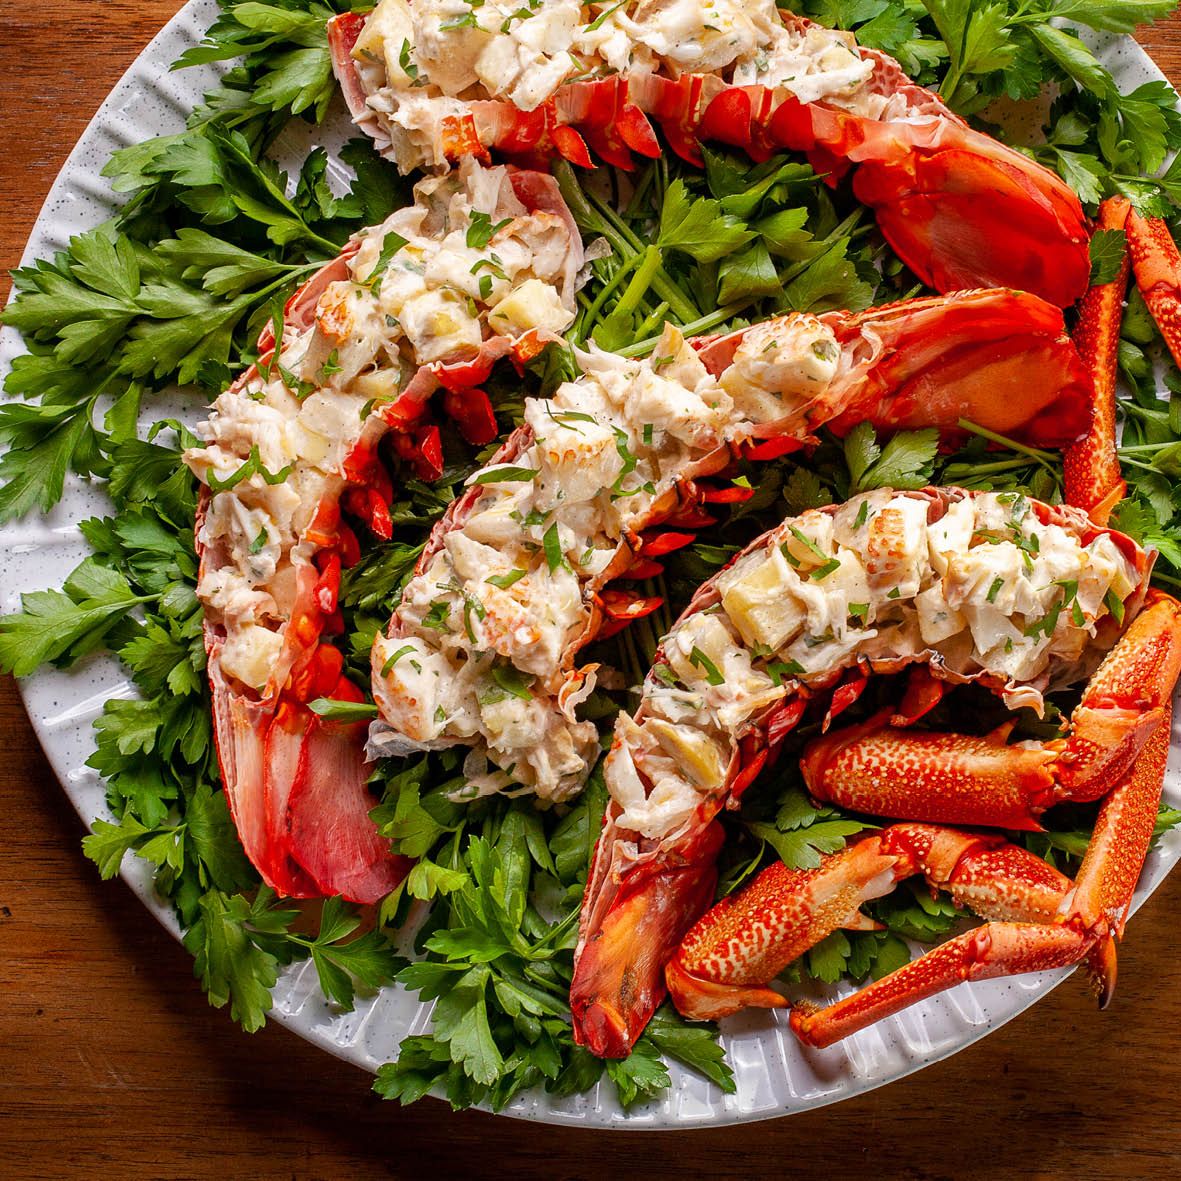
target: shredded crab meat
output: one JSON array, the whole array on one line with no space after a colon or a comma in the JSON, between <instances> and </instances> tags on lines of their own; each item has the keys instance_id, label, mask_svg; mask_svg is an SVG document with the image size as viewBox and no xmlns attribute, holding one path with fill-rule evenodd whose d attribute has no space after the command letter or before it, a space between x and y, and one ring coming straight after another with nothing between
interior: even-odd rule
<instances>
[{"instance_id":1,"label":"shredded crab meat","mask_svg":"<svg viewBox=\"0 0 1181 1181\"><path fill-rule=\"evenodd\" d=\"M222 672L261 694L281 668L277 657L303 581L315 577L313 527L319 508L333 503L345 485L345 462L376 442L385 429L381 408L397 399L424 363L460 363L474 359L490 336L519 337L535 329L559 333L574 319L568 227L554 213L527 210L513 193L506 168L483 169L470 159L449 176L426 179L414 187L415 202L360 235L339 280L326 285L305 328L286 324L276 356L218 397L207 420L196 431L203 444L187 450L184 461L212 491L199 540L207 551L197 595L227 634L221 660Z\"/></svg>"},{"instance_id":2,"label":"shredded crab meat","mask_svg":"<svg viewBox=\"0 0 1181 1181\"><path fill-rule=\"evenodd\" d=\"M651 358L632 361L598 350L578 354L584 376L559 388L551 399L525 401L526 445L503 455L468 481L479 493L451 524L421 571L409 582L388 633L373 648L373 692L383 718L371 730L370 754L383 755L462 744L477 750L468 772L471 792L529 791L546 800L566 798L580 790L596 757L598 735L593 723L578 720L566 687L583 672L569 670L572 649L592 625L592 595L601 586L628 535L643 527L654 505L702 458L750 436L760 424L797 414L828 392L844 363L833 330L813 315L798 315L769 322L749 332L718 380L674 326L667 326Z\"/></svg>"},{"instance_id":3,"label":"shredded crab meat","mask_svg":"<svg viewBox=\"0 0 1181 1181\"><path fill-rule=\"evenodd\" d=\"M838 672L855 664L889 669L923 659L951 680L981 679L997 687L1008 706L1042 708L1044 691L1088 676L1104 652L1096 634L1115 603L1117 612L1139 584L1138 570L1107 533L1097 533L1085 546L1071 516L1045 525L1024 497L1008 493L961 494L930 524L928 498L881 490L855 497L834 511L813 510L785 523L716 578L710 604L682 619L663 642L664 657L648 677L637 718L621 717L606 768L607 788L621 810L619 825L650 839L672 838L707 794L723 789L741 728L802 686L829 686Z\"/></svg>"},{"instance_id":4,"label":"shredded crab meat","mask_svg":"<svg viewBox=\"0 0 1181 1181\"><path fill-rule=\"evenodd\" d=\"M352 51L368 107L395 145L395 155L404 171L444 164L444 120L463 118L471 101L503 100L524 111L533 111L569 82L613 74L656 74L674 78L687 73L714 74L737 86L766 86L807 103L823 101L869 119L906 117L908 100L902 95L880 93L874 82L875 62L861 55L851 34L818 26L785 25L773 0L648 0L583 4L568 0L380 0Z\"/></svg>"}]
</instances>

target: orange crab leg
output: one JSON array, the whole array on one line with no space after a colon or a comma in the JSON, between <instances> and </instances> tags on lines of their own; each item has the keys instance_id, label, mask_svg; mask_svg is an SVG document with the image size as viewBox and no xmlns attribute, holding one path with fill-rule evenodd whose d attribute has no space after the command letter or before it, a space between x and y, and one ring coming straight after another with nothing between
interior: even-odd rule
<instances>
[{"instance_id":1,"label":"orange crab leg","mask_svg":"<svg viewBox=\"0 0 1181 1181\"><path fill-rule=\"evenodd\" d=\"M1044 744L1007 745L1010 725L982 737L936 732L915 732L893 728L889 708L861 724L821 736L807 746L800 765L812 796L862 812L927 821L1037 830L1044 810L1065 800L1090 801L1100 798L1123 778L1166 716L1174 687L1181 674L1181 602L1156 591L1093 676L1072 718L1069 738Z\"/></svg>"},{"instance_id":2,"label":"orange crab leg","mask_svg":"<svg viewBox=\"0 0 1181 1181\"><path fill-rule=\"evenodd\" d=\"M1126 777L1105 800L1075 886L1056 911L1042 903L1023 922L993 921L957 937L864 989L821 1010L800 1004L792 1011L791 1024L798 1037L811 1046L824 1047L915 1002L965 980L976 980L1072 965L1087 959L1102 1008L1110 1001L1116 978L1115 940L1122 936L1127 913L1150 843L1158 809L1171 735L1171 705ZM990 916L972 900L973 909Z\"/></svg>"},{"instance_id":3,"label":"orange crab leg","mask_svg":"<svg viewBox=\"0 0 1181 1181\"><path fill-rule=\"evenodd\" d=\"M667 985L678 1009L692 1019L718 1019L748 1006L775 1007L788 1003L766 985L790 962L836 929L874 929L877 925L860 912L861 904L890 892L898 881L920 872L931 887L948 890L954 899L986 917L1028 923L1049 920L1069 893L1072 882L1035 855L996 836L971 834L924 824L898 824L825 858L815 870L799 871L779 863L764 871L747 890L716 905L690 932L666 970Z\"/></svg>"},{"instance_id":4,"label":"orange crab leg","mask_svg":"<svg viewBox=\"0 0 1181 1181\"><path fill-rule=\"evenodd\" d=\"M1124 497L1126 486L1121 476L1117 453L1115 392L1122 307L1127 288L1131 259L1125 244L1116 278L1109 283L1091 287L1080 302L1078 322L1072 336L1082 361L1090 373L1095 390L1090 429L1082 439L1066 448L1064 457L1065 501L1085 509L1096 524L1104 527L1115 504ZM1132 207L1124 197L1111 197L1100 206L1097 228L1105 230L1124 230Z\"/></svg>"},{"instance_id":5,"label":"orange crab leg","mask_svg":"<svg viewBox=\"0 0 1181 1181\"><path fill-rule=\"evenodd\" d=\"M1107 1007L1115 986L1115 959L1112 938L1122 938L1130 905L1152 838L1159 807L1171 737L1172 707L1171 703L1125 781L1105 798L1077 879L1069 916L1074 923L1089 929L1104 927L1108 933L1092 957L1092 973L1097 983L1100 1007Z\"/></svg>"},{"instance_id":6,"label":"orange crab leg","mask_svg":"<svg viewBox=\"0 0 1181 1181\"><path fill-rule=\"evenodd\" d=\"M992 922L961 934L864 989L828 1007L819 1010L798 1004L791 1013L790 1024L799 1039L810 1046L825 1047L910 1005L964 981L980 980L1073 965L1085 955L1090 942L1084 934L1067 927L1011 922Z\"/></svg>"},{"instance_id":7,"label":"orange crab leg","mask_svg":"<svg viewBox=\"0 0 1181 1181\"><path fill-rule=\"evenodd\" d=\"M1173 357L1181 365L1181 256L1166 223L1160 219L1147 219L1132 209L1127 219L1128 245L1137 286Z\"/></svg>"}]
</instances>

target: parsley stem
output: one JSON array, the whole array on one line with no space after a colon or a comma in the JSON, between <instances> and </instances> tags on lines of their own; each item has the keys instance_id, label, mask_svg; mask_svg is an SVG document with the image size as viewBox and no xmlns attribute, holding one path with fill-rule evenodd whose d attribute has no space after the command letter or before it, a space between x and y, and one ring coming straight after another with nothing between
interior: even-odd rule
<instances>
[{"instance_id":1,"label":"parsley stem","mask_svg":"<svg viewBox=\"0 0 1181 1181\"><path fill-rule=\"evenodd\" d=\"M959 418L957 424L959 428L982 437L1017 453L1026 455L1046 466L1053 464L1057 457L1051 453L1021 444L1007 437L979 425L966 418Z\"/></svg>"},{"instance_id":2,"label":"parsley stem","mask_svg":"<svg viewBox=\"0 0 1181 1181\"><path fill-rule=\"evenodd\" d=\"M652 311L639 327L636 335L643 337L654 332L662 324L669 309L668 301L662 301Z\"/></svg>"},{"instance_id":3,"label":"parsley stem","mask_svg":"<svg viewBox=\"0 0 1181 1181\"><path fill-rule=\"evenodd\" d=\"M642 252L645 244L626 223L617 212L593 193L582 188L568 162L561 161L554 166L554 173L564 198L579 225L606 238L622 261ZM677 319L684 324L700 314L699 309L660 265L652 278L652 287L662 300L667 301Z\"/></svg>"},{"instance_id":4,"label":"parsley stem","mask_svg":"<svg viewBox=\"0 0 1181 1181\"><path fill-rule=\"evenodd\" d=\"M737 302L724 306L709 314L681 324L681 329L686 337L697 335L719 326L751 306L756 301L752 299ZM645 355L653 350L660 338L652 336L618 351L620 355L629 357Z\"/></svg>"},{"instance_id":5,"label":"parsley stem","mask_svg":"<svg viewBox=\"0 0 1181 1181\"><path fill-rule=\"evenodd\" d=\"M588 302L577 333L578 343L584 342L591 334L591 330L600 317L603 306L608 299L639 264L642 255L637 254L625 260L618 266L614 275L604 283L593 301Z\"/></svg>"},{"instance_id":6,"label":"parsley stem","mask_svg":"<svg viewBox=\"0 0 1181 1181\"><path fill-rule=\"evenodd\" d=\"M1161 471L1157 467L1129 457L1123 457L1122 462L1126 464L1154 474L1161 475Z\"/></svg>"},{"instance_id":7,"label":"parsley stem","mask_svg":"<svg viewBox=\"0 0 1181 1181\"><path fill-rule=\"evenodd\" d=\"M656 245L649 245L642 254L642 261L629 282L614 311L621 316L632 315L652 284L656 274L662 263L662 253Z\"/></svg>"}]
</instances>

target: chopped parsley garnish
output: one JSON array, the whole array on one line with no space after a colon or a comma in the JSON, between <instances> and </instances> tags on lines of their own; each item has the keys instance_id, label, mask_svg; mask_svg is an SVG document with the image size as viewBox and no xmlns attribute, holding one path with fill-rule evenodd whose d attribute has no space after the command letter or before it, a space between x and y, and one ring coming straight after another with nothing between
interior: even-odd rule
<instances>
[{"instance_id":1,"label":"chopped parsley garnish","mask_svg":"<svg viewBox=\"0 0 1181 1181\"><path fill-rule=\"evenodd\" d=\"M366 281L366 285L372 293L377 294L393 257L403 248L409 241L391 230L385 236L380 254L371 273Z\"/></svg>"},{"instance_id":2,"label":"chopped parsley garnish","mask_svg":"<svg viewBox=\"0 0 1181 1181\"><path fill-rule=\"evenodd\" d=\"M539 469L534 469L521 466L507 466L493 468L479 473L471 482L477 485L486 485L504 482L527 482L533 480L539 473Z\"/></svg>"},{"instance_id":3,"label":"chopped parsley garnish","mask_svg":"<svg viewBox=\"0 0 1181 1181\"><path fill-rule=\"evenodd\" d=\"M543 547L548 567L551 573L557 570L563 563L564 559L562 546L556 522L550 525L543 536Z\"/></svg>"},{"instance_id":4,"label":"chopped parsley garnish","mask_svg":"<svg viewBox=\"0 0 1181 1181\"><path fill-rule=\"evenodd\" d=\"M698 647L694 646L691 651L689 659L693 666L703 671L709 684L714 687L724 683L724 677L715 664Z\"/></svg>"},{"instance_id":5,"label":"chopped parsley garnish","mask_svg":"<svg viewBox=\"0 0 1181 1181\"><path fill-rule=\"evenodd\" d=\"M592 22L586 26L586 31L591 32L595 31L601 27L612 14L627 3L627 0L620 0L616 4L606 9Z\"/></svg>"},{"instance_id":6,"label":"chopped parsley garnish","mask_svg":"<svg viewBox=\"0 0 1181 1181\"><path fill-rule=\"evenodd\" d=\"M275 486L283 482L290 474L294 468L294 461L275 473L271 472L262 464L258 444L251 446L248 459L233 473L221 481L211 468L206 475L206 481L211 490L218 492L228 491L244 480L258 474L268 486Z\"/></svg>"},{"instance_id":7,"label":"chopped parsley garnish","mask_svg":"<svg viewBox=\"0 0 1181 1181\"><path fill-rule=\"evenodd\" d=\"M854 528L860 528L866 524L869 512L869 502L865 499L860 506L854 524Z\"/></svg>"},{"instance_id":8,"label":"chopped parsley garnish","mask_svg":"<svg viewBox=\"0 0 1181 1181\"><path fill-rule=\"evenodd\" d=\"M308 703L308 708L319 717L330 721L351 722L370 720L378 715L377 707L370 703L326 698L320 697Z\"/></svg>"},{"instance_id":9,"label":"chopped parsley garnish","mask_svg":"<svg viewBox=\"0 0 1181 1181\"><path fill-rule=\"evenodd\" d=\"M420 72L418 66L411 60L411 46L409 40L403 40L399 51L398 60L400 66L403 71L410 79L413 84L418 84L420 80Z\"/></svg>"},{"instance_id":10,"label":"chopped parsley garnish","mask_svg":"<svg viewBox=\"0 0 1181 1181\"><path fill-rule=\"evenodd\" d=\"M1005 581L1003 577L997 576L993 581L986 596L987 602L994 603L998 593L1003 586Z\"/></svg>"},{"instance_id":11,"label":"chopped parsley garnish","mask_svg":"<svg viewBox=\"0 0 1181 1181\"><path fill-rule=\"evenodd\" d=\"M512 21L521 21L529 19L544 0L528 0L527 6L519 8L508 15L501 25L499 30L503 34L508 34Z\"/></svg>"},{"instance_id":12,"label":"chopped parsley garnish","mask_svg":"<svg viewBox=\"0 0 1181 1181\"><path fill-rule=\"evenodd\" d=\"M849 615L859 619L863 622L867 621L869 607L869 603L858 603L850 602L848 606L848 611Z\"/></svg>"},{"instance_id":13,"label":"chopped parsley garnish","mask_svg":"<svg viewBox=\"0 0 1181 1181\"><path fill-rule=\"evenodd\" d=\"M612 426L615 435L617 452L623 461L623 466L611 489L612 500L633 496L642 491L651 494L656 493L655 485L650 482L644 482L635 488L624 490L623 481L638 468L639 459L631 450L627 433L620 428Z\"/></svg>"},{"instance_id":14,"label":"chopped parsley garnish","mask_svg":"<svg viewBox=\"0 0 1181 1181\"><path fill-rule=\"evenodd\" d=\"M250 555L258 555L267 543L268 535L265 526L259 532L252 542L249 548Z\"/></svg>"},{"instance_id":15,"label":"chopped parsley garnish","mask_svg":"<svg viewBox=\"0 0 1181 1181\"><path fill-rule=\"evenodd\" d=\"M383 676L388 675L393 669L401 658L415 650L414 644L405 644L396 650L387 660L384 664L381 671ZM421 671L421 665L418 670Z\"/></svg>"},{"instance_id":16,"label":"chopped parsley garnish","mask_svg":"<svg viewBox=\"0 0 1181 1181\"><path fill-rule=\"evenodd\" d=\"M466 244L470 249L481 250L486 248L493 237L500 230L512 222L512 218L505 218L493 225L490 214L479 211L472 211L470 218L470 222L466 235Z\"/></svg>"},{"instance_id":17,"label":"chopped parsley garnish","mask_svg":"<svg viewBox=\"0 0 1181 1181\"><path fill-rule=\"evenodd\" d=\"M773 661L768 663L765 670L770 677L780 685L784 684L789 677L794 677L802 674L806 671L803 666L793 659L788 661Z\"/></svg>"},{"instance_id":18,"label":"chopped parsley garnish","mask_svg":"<svg viewBox=\"0 0 1181 1181\"><path fill-rule=\"evenodd\" d=\"M1122 626L1125 614L1125 605L1122 599L1117 595L1113 589L1109 588L1105 594L1104 599L1104 603L1115 620L1118 626Z\"/></svg>"},{"instance_id":19,"label":"chopped parsley garnish","mask_svg":"<svg viewBox=\"0 0 1181 1181\"><path fill-rule=\"evenodd\" d=\"M341 371L342 367L339 362L339 355L337 349L333 349L324 362L320 369L320 377L322 381L326 381L335 374Z\"/></svg>"},{"instance_id":20,"label":"chopped parsley garnish","mask_svg":"<svg viewBox=\"0 0 1181 1181\"><path fill-rule=\"evenodd\" d=\"M822 550L795 525L788 526L792 534L820 564L817 568L808 573L808 577L816 581L821 581L841 566L840 560L834 557L830 557ZM798 566L798 562L793 561L793 556L785 544L784 549L785 557L794 565Z\"/></svg>"},{"instance_id":21,"label":"chopped parsley garnish","mask_svg":"<svg viewBox=\"0 0 1181 1181\"><path fill-rule=\"evenodd\" d=\"M438 630L447 630L451 611L451 603L445 599L440 599L432 602L428 612L422 621L422 627Z\"/></svg>"},{"instance_id":22,"label":"chopped parsley garnish","mask_svg":"<svg viewBox=\"0 0 1181 1181\"><path fill-rule=\"evenodd\" d=\"M496 684L506 693L523 700L529 700L533 697L530 688L535 678L511 666L495 665L491 671L491 675Z\"/></svg>"},{"instance_id":23,"label":"chopped parsley garnish","mask_svg":"<svg viewBox=\"0 0 1181 1181\"><path fill-rule=\"evenodd\" d=\"M501 589L507 589L526 576L527 571L519 568L515 568L507 574L501 575L492 575L485 579L485 582Z\"/></svg>"}]
</instances>

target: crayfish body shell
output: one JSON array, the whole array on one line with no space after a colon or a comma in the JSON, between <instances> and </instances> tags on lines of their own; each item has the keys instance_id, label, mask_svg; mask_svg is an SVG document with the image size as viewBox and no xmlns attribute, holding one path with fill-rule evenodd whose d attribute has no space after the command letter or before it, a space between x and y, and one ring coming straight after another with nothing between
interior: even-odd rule
<instances>
[{"instance_id":1,"label":"crayfish body shell","mask_svg":"<svg viewBox=\"0 0 1181 1181\"><path fill-rule=\"evenodd\" d=\"M1141 604L1152 560L1127 537L1092 525L1080 510L1050 507L1013 494L971 493L952 488L913 493L875 492L792 519L754 542L702 588L663 642L635 718L620 717L604 774L611 799L585 895L571 1000L577 1034L596 1054L626 1055L663 993L663 981L647 967L660 958L648 944L639 963L631 933L645 893L662 891L664 880L694 872L709 880L718 839L705 838L723 808L734 807L769 750L802 715L801 703L835 688L841 680L925 665L933 677L950 684L977 682L993 690L1011 707L1040 708L1048 689L1088 678ZM688 911L670 915L660 936L666 963L699 915ZM618 979L628 979L627 992L614 988Z\"/></svg>"}]
</instances>

